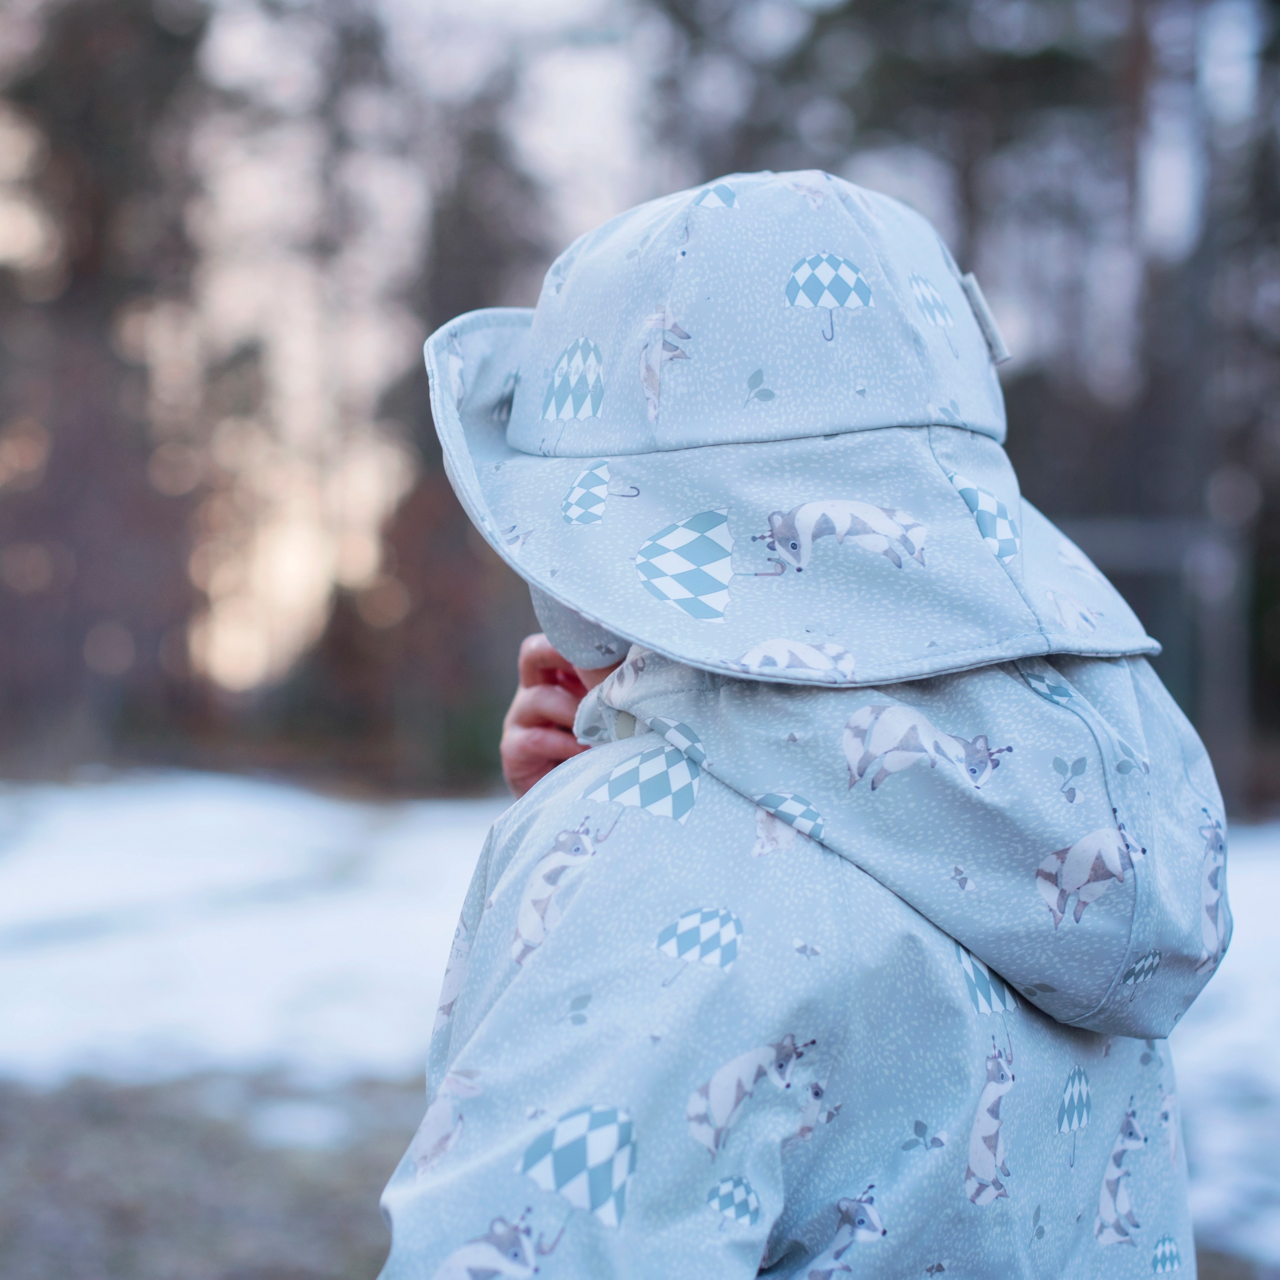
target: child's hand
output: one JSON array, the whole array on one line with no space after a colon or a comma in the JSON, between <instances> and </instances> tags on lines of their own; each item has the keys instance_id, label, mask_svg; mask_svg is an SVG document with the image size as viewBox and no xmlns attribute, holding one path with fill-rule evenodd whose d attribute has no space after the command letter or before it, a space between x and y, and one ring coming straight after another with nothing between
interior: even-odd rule
<instances>
[{"instance_id":1,"label":"child's hand","mask_svg":"<svg viewBox=\"0 0 1280 1280\"><path fill-rule=\"evenodd\" d=\"M504 777L512 793L519 798L560 763L588 749L577 741L571 731L579 702L588 689L601 682L616 666L590 670L576 668L554 649L542 633L526 637L519 652L519 687L504 719L500 750Z\"/></svg>"}]
</instances>

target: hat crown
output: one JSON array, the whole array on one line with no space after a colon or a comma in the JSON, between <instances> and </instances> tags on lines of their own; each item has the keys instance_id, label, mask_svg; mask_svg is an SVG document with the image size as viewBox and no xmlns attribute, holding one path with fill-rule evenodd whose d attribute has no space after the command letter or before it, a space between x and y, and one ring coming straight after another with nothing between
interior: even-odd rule
<instances>
[{"instance_id":1,"label":"hat crown","mask_svg":"<svg viewBox=\"0 0 1280 1280\"><path fill-rule=\"evenodd\" d=\"M957 425L1002 441L1005 434L1004 406L988 343L952 257L930 223L909 207L821 171L735 175L642 205L581 237L550 267L539 300L507 427L508 444L521 452L551 456L603 456L816 436L899 426Z\"/></svg>"}]
</instances>

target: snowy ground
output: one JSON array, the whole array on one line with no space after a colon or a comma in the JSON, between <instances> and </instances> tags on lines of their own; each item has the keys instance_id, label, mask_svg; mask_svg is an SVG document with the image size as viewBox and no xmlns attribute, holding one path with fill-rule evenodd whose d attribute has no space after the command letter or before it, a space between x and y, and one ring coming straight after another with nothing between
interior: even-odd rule
<instances>
[{"instance_id":1,"label":"snowy ground","mask_svg":"<svg viewBox=\"0 0 1280 1280\"><path fill-rule=\"evenodd\" d=\"M318 1092L355 1079L405 1081L420 1073L449 938L485 829L503 807L503 800L371 804L327 798L275 784L221 777L169 773L70 787L0 787L0 1077L50 1089L77 1075L130 1083L160 1082L198 1075L249 1076L270 1072ZM1279 826L1238 829L1233 835L1229 874L1237 937L1222 969L1173 1037L1199 1236L1208 1245L1280 1267L1280 949L1271 933L1270 906L1280 899ZM320 1147L341 1142L341 1114L304 1098L259 1107L251 1114L255 1135L265 1144Z\"/></svg>"}]
</instances>

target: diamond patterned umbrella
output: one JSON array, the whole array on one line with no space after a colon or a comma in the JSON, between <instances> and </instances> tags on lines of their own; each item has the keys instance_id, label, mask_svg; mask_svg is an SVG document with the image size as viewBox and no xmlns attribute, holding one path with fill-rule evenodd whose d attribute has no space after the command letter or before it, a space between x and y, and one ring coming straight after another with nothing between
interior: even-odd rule
<instances>
[{"instance_id":1,"label":"diamond patterned umbrella","mask_svg":"<svg viewBox=\"0 0 1280 1280\"><path fill-rule=\"evenodd\" d=\"M658 950L669 957L683 961L686 965L698 962L729 972L738 957L740 941L745 933L740 918L726 908L697 908L687 912L660 932L656 944ZM662 984L666 987L685 971L683 967Z\"/></svg>"},{"instance_id":2,"label":"diamond patterned umbrella","mask_svg":"<svg viewBox=\"0 0 1280 1280\"><path fill-rule=\"evenodd\" d=\"M1145 953L1124 971L1121 982L1132 987L1130 1002L1136 997L1138 986L1152 978L1161 964L1162 956L1160 950L1154 949Z\"/></svg>"},{"instance_id":3,"label":"diamond patterned umbrella","mask_svg":"<svg viewBox=\"0 0 1280 1280\"><path fill-rule=\"evenodd\" d=\"M543 421L582 419L599 416L604 390L602 371L603 361L599 347L584 336L569 344L558 359L544 398L541 414Z\"/></svg>"},{"instance_id":4,"label":"diamond patterned umbrella","mask_svg":"<svg viewBox=\"0 0 1280 1280\"><path fill-rule=\"evenodd\" d=\"M1080 1065L1076 1065L1068 1075L1058 1113L1057 1127L1059 1133L1071 1132L1073 1136L1072 1154L1070 1164L1074 1166L1077 1132L1088 1125L1091 1113L1091 1096L1088 1076Z\"/></svg>"},{"instance_id":5,"label":"diamond patterned umbrella","mask_svg":"<svg viewBox=\"0 0 1280 1280\"><path fill-rule=\"evenodd\" d=\"M1153 1254L1151 1267L1153 1274L1160 1274L1174 1271L1180 1268L1181 1260L1179 1248L1173 1236L1166 1234L1157 1241Z\"/></svg>"},{"instance_id":6,"label":"diamond patterned umbrella","mask_svg":"<svg viewBox=\"0 0 1280 1280\"><path fill-rule=\"evenodd\" d=\"M820 842L824 831L823 818L807 799L793 793L774 793L770 792L753 797L756 804L805 835Z\"/></svg>"},{"instance_id":7,"label":"diamond patterned umbrella","mask_svg":"<svg viewBox=\"0 0 1280 1280\"><path fill-rule=\"evenodd\" d=\"M707 209L732 208L740 208L735 191L728 184L718 183L702 190L693 202L695 207Z\"/></svg>"},{"instance_id":8,"label":"diamond patterned umbrella","mask_svg":"<svg viewBox=\"0 0 1280 1280\"><path fill-rule=\"evenodd\" d=\"M610 472L607 460L598 460L580 473L574 481L562 504L563 519L570 525L586 526L598 523L603 519L610 480Z\"/></svg>"},{"instance_id":9,"label":"diamond patterned umbrella","mask_svg":"<svg viewBox=\"0 0 1280 1280\"><path fill-rule=\"evenodd\" d=\"M721 622L729 600L728 584L733 575L731 556L733 541L727 522L727 509L701 513L670 525L656 533L642 544L634 560L642 586L655 597L702 621Z\"/></svg>"},{"instance_id":10,"label":"diamond patterned umbrella","mask_svg":"<svg viewBox=\"0 0 1280 1280\"><path fill-rule=\"evenodd\" d=\"M834 337L834 311L841 308L854 309L874 307L872 290L858 267L849 260L830 253L817 253L801 259L794 267L785 288L786 305L800 308L823 308L829 312L830 332L824 330L823 335L830 342Z\"/></svg>"},{"instance_id":11,"label":"diamond patterned umbrella","mask_svg":"<svg viewBox=\"0 0 1280 1280\"><path fill-rule=\"evenodd\" d=\"M979 1014L1004 1013L1018 1008L1018 1002L1012 990L999 975L992 972L983 962L956 943L955 948L957 957L964 975L970 999Z\"/></svg>"},{"instance_id":12,"label":"diamond patterned umbrella","mask_svg":"<svg viewBox=\"0 0 1280 1280\"><path fill-rule=\"evenodd\" d=\"M736 1175L722 1180L707 1193L707 1203L718 1211L731 1223L746 1222L753 1227L760 1219L760 1204L758 1196L746 1178Z\"/></svg>"},{"instance_id":13,"label":"diamond patterned umbrella","mask_svg":"<svg viewBox=\"0 0 1280 1280\"><path fill-rule=\"evenodd\" d=\"M991 493L956 473L950 473L949 478L973 515L986 545L1002 564L1006 564L1020 552L1020 537L1017 525L1005 505Z\"/></svg>"},{"instance_id":14,"label":"diamond patterned umbrella","mask_svg":"<svg viewBox=\"0 0 1280 1280\"><path fill-rule=\"evenodd\" d=\"M954 325L954 318L948 305L932 282L913 272L908 278L909 284L916 301L927 322L933 326L942 329L953 355L958 358L959 354L952 339L949 331Z\"/></svg>"},{"instance_id":15,"label":"diamond patterned umbrella","mask_svg":"<svg viewBox=\"0 0 1280 1280\"><path fill-rule=\"evenodd\" d=\"M527 1148L515 1170L530 1177L540 1188L562 1195L573 1207L591 1212L606 1226L619 1227L625 1214L626 1187L636 1167L636 1147L630 1115L621 1108L586 1105L567 1112L553 1126L539 1134Z\"/></svg>"},{"instance_id":16,"label":"diamond patterned umbrella","mask_svg":"<svg viewBox=\"0 0 1280 1280\"><path fill-rule=\"evenodd\" d=\"M673 818L683 824L694 807L700 782L700 765L706 757L697 733L682 723L655 717L652 725L668 740L663 744L649 748L617 765L609 774L592 784L582 798L642 808L655 815Z\"/></svg>"}]
</instances>

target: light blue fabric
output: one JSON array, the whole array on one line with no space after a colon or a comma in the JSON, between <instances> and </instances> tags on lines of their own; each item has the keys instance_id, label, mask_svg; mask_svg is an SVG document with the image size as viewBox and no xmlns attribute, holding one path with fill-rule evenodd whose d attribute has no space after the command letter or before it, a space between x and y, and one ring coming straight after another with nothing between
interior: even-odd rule
<instances>
[{"instance_id":1,"label":"light blue fabric","mask_svg":"<svg viewBox=\"0 0 1280 1280\"><path fill-rule=\"evenodd\" d=\"M1197 738L1142 659L1029 661L878 689L813 689L714 676L638 650L582 704L577 732L597 748L559 768L494 826L462 914L430 1056L431 1110L384 1198L395 1238L385 1277L557 1276L608 1277L918 1275L935 1266L968 1277L1148 1275L1173 1242L1188 1275L1195 1268L1173 1068L1164 1038L1216 966L1228 942L1221 801Z\"/></svg>"},{"instance_id":2,"label":"light blue fabric","mask_svg":"<svg viewBox=\"0 0 1280 1280\"><path fill-rule=\"evenodd\" d=\"M1164 1039L1219 963L1229 940L1222 803L1204 749L1142 657L1158 648L1096 568L1018 493L992 361L1003 347L972 279L961 277L931 227L906 207L820 173L739 175L635 209L578 241L551 268L536 313L498 309L460 317L427 341L433 412L453 486L486 538L528 582L546 626L578 666L603 666L633 641L627 660L582 702L575 730L592 749L559 767L494 825L454 938L430 1052L428 1113L383 1198L394 1236L384 1280L484 1280L535 1275L590 1280L781 1276L1133 1277L1195 1267L1173 1068Z\"/></svg>"},{"instance_id":3,"label":"light blue fabric","mask_svg":"<svg viewBox=\"0 0 1280 1280\"><path fill-rule=\"evenodd\" d=\"M541 594L599 629L695 666L787 682L877 684L1050 653L1149 655L1160 648L1085 556L1022 497L1005 453L1003 401L980 318L991 324L972 279L961 277L932 227L912 209L823 173L738 175L639 207L579 239L552 267L535 311L490 308L445 324L426 344L433 414L451 479L466 509L497 552Z\"/></svg>"}]
</instances>

